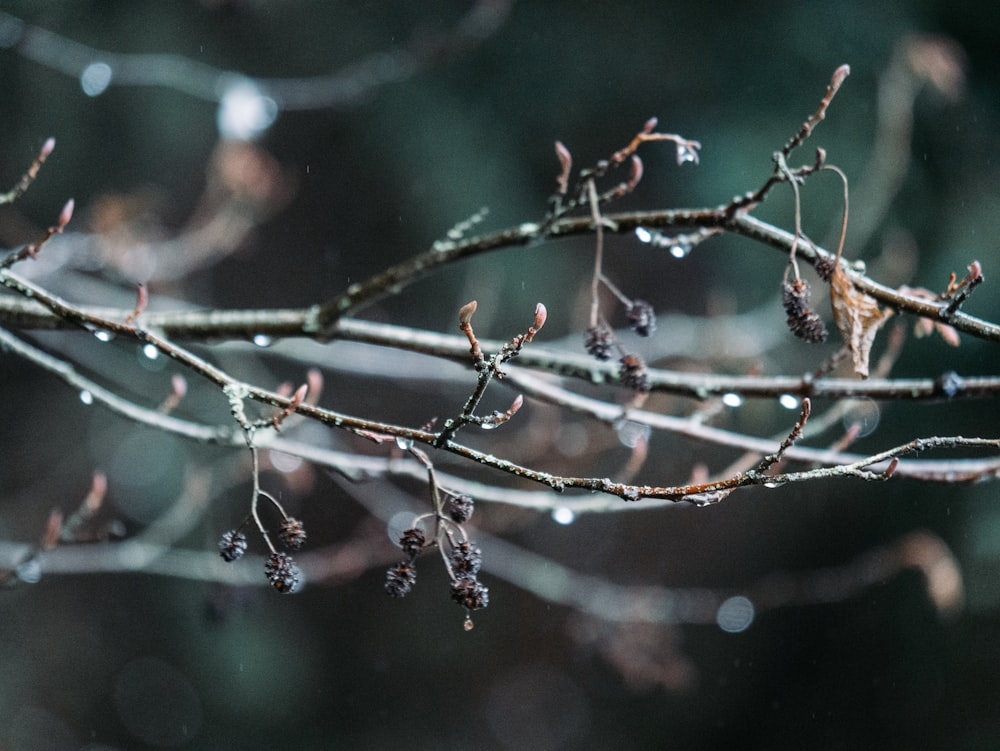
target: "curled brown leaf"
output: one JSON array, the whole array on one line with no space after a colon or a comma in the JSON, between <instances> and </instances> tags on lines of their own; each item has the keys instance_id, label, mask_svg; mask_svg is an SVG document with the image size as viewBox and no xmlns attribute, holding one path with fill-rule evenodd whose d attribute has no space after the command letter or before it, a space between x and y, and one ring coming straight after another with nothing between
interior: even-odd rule
<instances>
[{"instance_id":1,"label":"curled brown leaf","mask_svg":"<svg viewBox=\"0 0 1000 751\"><path fill-rule=\"evenodd\" d=\"M866 379L869 373L869 360L871 348L878 330L892 314L891 310L880 309L876 300L869 295L857 289L838 263L834 268L830 278L832 307L834 320L851 353L855 373Z\"/></svg>"}]
</instances>

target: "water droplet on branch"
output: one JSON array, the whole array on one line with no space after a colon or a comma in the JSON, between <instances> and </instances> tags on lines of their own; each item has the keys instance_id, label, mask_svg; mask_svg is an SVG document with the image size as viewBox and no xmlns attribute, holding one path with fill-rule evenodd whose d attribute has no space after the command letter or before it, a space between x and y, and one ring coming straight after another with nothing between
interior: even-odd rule
<instances>
[{"instance_id":1,"label":"water droplet on branch","mask_svg":"<svg viewBox=\"0 0 1000 751\"><path fill-rule=\"evenodd\" d=\"M698 163L699 159L697 150L689 143L681 141L677 145L677 164L694 163Z\"/></svg>"}]
</instances>

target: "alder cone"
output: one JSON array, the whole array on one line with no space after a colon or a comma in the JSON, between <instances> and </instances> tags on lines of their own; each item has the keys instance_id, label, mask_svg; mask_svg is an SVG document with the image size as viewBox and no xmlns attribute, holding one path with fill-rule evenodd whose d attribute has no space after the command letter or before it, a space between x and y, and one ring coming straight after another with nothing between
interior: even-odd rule
<instances>
[{"instance_id":1,"label":"alder cone","mask_svg":"<svg viewBox=\"0 0 1000 751\"><path fill-rule=\"evenodd\" d=\"M810 289L808 283L801 279L797 278L789 282L784 283L782 289L783 306L786 312L788 326L794 335L810 343L821 343L827 339L827 330L820 316L809 307L809 301Z\"/></svg>"}]
</instances>

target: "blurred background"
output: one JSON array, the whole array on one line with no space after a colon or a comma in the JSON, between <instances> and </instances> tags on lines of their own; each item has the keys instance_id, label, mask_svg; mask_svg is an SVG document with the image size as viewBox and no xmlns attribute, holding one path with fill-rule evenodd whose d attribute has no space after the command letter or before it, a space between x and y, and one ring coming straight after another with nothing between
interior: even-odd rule
<instances>
[{"instance_id":1,"label":"blurred background","mask_svg":"<svg viewBox=\"0 0 1000 751\"><path fill-rule=\"evenodd\" d=\"M215 540L246 517L251 482L246 451L190 443L111 415L51 374L8 353L2 359L0 532L7 588L0 593L0 749L283 748L422 749L995 748L1000 734L1000 520L996 486L840 481L741 491L720 504L572 516L480 503L470 532L483 549L490 604L467 633L437 557L421 558L418 586L402 601L385 597L384 569L401 557L385 530L396 513L426 510L426 487L407 479L352 482L285 456L267 457L262 481L310 531L303 592L280 598L258 572L263 545L251 538L250 559L223 567ZM419 253L471 216L475 233L542 219L558 172L552 141L564 141L580 167L612 154L655 114L661 129L701 141L701 164L677 166L669 144L644 147L645 179L616 210L715 206L764 183L776 152L815 108L835 67L849 62L852 72L822 124L793 161L806 164L820 145L852 181L852 222L845 256L864 260L875 279L938 291L978 259L990 285L996 252L998 35L989 4L970 2L484 2L360 3L248 0L6 3L0 10L0 188L13 187L49 135L58 145L26 195L0 209L0 247L18 248L54 222L67 197L77 201L73 223L22 271L73 302L130 308L141 280L161 308L281 308L316 304L389 265ZM661 318L655 337L629 343L657 366L705 372L794 374L813 370L839 343L808 347L786 332L778 298L785 257L737 237L712 238L681 259L629 237L608 237L605 270L627 294L651 301ZM363 318L454 334L458 306L477 298L477 334L504 340L524 329L538 300L548 307L544 344L578 349L587 314L592 237L482 256L447 269L362 312ZM197 348L237 376L270 388L319 365L326 379L322 405L414 427L459 410L473 384L469 370L353 344L300 345L262 341ZM630 459L629 436L530 400L512 424L467 440L489 452L566 474L619 475ZM922 405L859 403L812 445L829 445L855 421L866 427L852 450L875 452L923 435L996 436L995 401ZM85 333L23 334L134 401L153 407L168 394L175 367L123 341L97 343ZM1000 361L994 344L908 337L892 376L996 375ZM700 465L719 472L740 453L654 432L639 482L684 483ZM95 472L107 479L106 498L88 528L96 541L29 558L54 507L70 517L92 489ZM749 401L740 406L708 405L714 425L763 437L789 430L796 411ZM804 231L827 244L839 228L842 186L824 174L803 189ZM218 391L194 383L178 414L225 425L229 408ZM292 437L321 447L385 455L386 451L312 425L297 425ZM661 623L631 623L623 613L653 593L675 604ZM778 188L755 214L791 229L792 196ZM684 417L705 404L654 394L646 408ZM964 309L992 321L1000 318L1000 299L984 288ZM441 468L502 486L510 480L434 456ZM497 386L486 408L506 408L514 392ZM574 387L614 402L614 389ZM158 543L174 552L143 558ZM698 334L715 319L724 333Z\"/></svg>"}]
</instances>

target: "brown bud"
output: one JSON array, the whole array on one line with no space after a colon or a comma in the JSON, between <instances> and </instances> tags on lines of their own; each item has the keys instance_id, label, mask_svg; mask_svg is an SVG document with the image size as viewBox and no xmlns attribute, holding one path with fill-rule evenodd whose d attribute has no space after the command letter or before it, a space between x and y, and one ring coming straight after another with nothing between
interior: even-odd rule
<instances>
[{"instance_id":1,"label":"brown bud","mask_svg":"<svg viewBox=\"0 0 1000 751\"><path fill-rule=\"evenodd\" d=\"M643 164L640 158L636 155L632 155L631 164L631 173L626 188L630 193L638 185L643 175Z\"/></svg>"},{"instance_id":2,"label":"brown bud","mask_svg":"<svg viewBox=\"0 0 1000 751\"><path fill-rule=\"evenodd\" d=\"M541 329L545 324L547 317L547 310L544 304L539 302L536 306L533 326L536 331Z\"/></svg>"},{"instance_id":3,"label":"brown bud","mask_svg":"<svg viewBox=\"0 0 1000 751\"><path fill-rule=\"evenodd\" d=\"M572 163L572 159L571 154L566 146L562 142L557 140L555 143L555 151L560 164L564 168L568 168Z\"/></svg>"},{"instance_id":4,"label":"brown bud","mask_svg":"<svg viewBox=\"0 0 1000 751\"><path fill-rule=\"evenodd\" d=\"M148 305L149 298L148 293L148 289L145 284L141 283L137 285L137 294L136 303L134 309L125 319L125 324L133 324L145 310Z\"/></svg>"},{"instance_id":5,"label":"brown bud","mask_svg":"<svg viewBox=\"0 0 1000 751\"><path fill-rule=\"evenodd\" d=\"M58 509L52 509L47 520L45 528L40 543L41 550L51 550L58 546L63 524L63 513Z\"/></svg>"},{"instance_id":6,"label":"brown bud","mask_svg":"<svg viewBox=\"0 0 1000 751\"><path fill-rule=\"evenodd\" d=\"M461 307L459 313L459 323L462 325L466 325L470 323L472 317L476 311L478 305L477 301L473 300Z\"/></svg>"},{"instance_id":7,"label":"brown bud","mask_svg":"<svg viewBox=\"0 0 1000 751\"><path fill-rule=\"evenodd\" d=\"M835 92L841 85L851 72L850 66L847 64L842 64L834 73L830 83L830 87Z\"/></svg>"}]
</instances>

